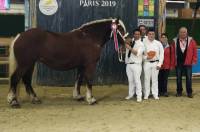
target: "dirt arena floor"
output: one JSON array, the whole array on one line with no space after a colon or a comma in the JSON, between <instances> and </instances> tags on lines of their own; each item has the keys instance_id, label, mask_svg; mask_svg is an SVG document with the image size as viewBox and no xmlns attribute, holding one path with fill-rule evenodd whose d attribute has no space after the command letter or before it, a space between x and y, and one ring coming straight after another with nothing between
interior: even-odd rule
<instances>
[{"instance_id":1,"label":"dirt arena floor","mask_svg":"<svg viewBox=\"0 0 200 132\"><path fill-rule=\"evenodd\" d=\"M127 94L127 85L97 86L94 87L94 94L98 101L98 104L91 106L84 102L77 102L72 99L72 87L67 88L65 87L53 87L39 86L35 89L43 103L39 105L35 105L30 103L28 98L24 91L24 88L21 89L20 101L22 105L22 109L11 109L6 102L6 98L8 89L8 85L0 85L0 132L200 132L200 80L193 80L194 98L192 99L186 97L184 92L184 97L175 97L175 85L174 81L169 81L169 88L170 97L161 97L160 100L155 100L151 97L149 100L137 103L135 98L129 101L124 100L124 98ZM85 88L81 88L83 89L82 93L85 92Z\"/></svg>"}]
</instances>

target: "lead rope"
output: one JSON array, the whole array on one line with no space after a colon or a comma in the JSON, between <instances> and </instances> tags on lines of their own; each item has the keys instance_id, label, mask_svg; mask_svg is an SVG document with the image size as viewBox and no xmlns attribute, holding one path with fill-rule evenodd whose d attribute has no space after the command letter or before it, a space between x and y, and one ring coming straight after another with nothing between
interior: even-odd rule
<instances>
[{"instance_id":1,"label":"lead rope","mask_svg":"<svg viewBox=\"0 0 200 132\"><path fill-rule=\"evenodd\" d=\"M121 51L120 49L118 53L118 58L120 62L125 62L125 60L123 60L123 51L121 47ZM121 37L124 41L125 41L125 40L121 33L117 30L117 32ZM126 33L126 35L127 35L127 34Z\"/></svg>"},{"instance_id":2,"label":"lead rope","mask_svg":"<svg viewBox=\"0 0 200 132\"><path fill-rule=\"evenodd\" d=\"M119 62L124 62L123 58L123 54L119 47L119 45L117 36L118 32L120 36L121 35L122 39L123 38L120 32L117 30L117 25L114 23L112 23L112 27L111 38L113 34L114 39L115 49L118 55L118 58Z\"/></svg>"}]
</instances>

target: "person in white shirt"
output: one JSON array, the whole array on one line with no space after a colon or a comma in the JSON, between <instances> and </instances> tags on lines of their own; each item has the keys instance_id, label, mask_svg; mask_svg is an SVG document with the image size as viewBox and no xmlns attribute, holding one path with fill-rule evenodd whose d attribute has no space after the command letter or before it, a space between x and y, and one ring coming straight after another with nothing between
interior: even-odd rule
<instances>
[{"instance_id":1,"label":"person in white shirt","mask_svg":"<svg viewBox=\"0 0 200 132\"><path fill-rule=\"evenodd\" d=\"M129 100L130 99L134 96L135 92L137 96L137 102L141 102L142 100L142 93L141 82L140 78L142 69L142 62L143 56L144 46L140 39L140 33L139 29L135 29L133 32L133 34L134 38L133 38L132 42L126 42L126 52L125 63L127 64L126 69L127 76L128 78L129 86L129 90L128 95L125 99Z\"/></svg>"},{"instance_id":2,"label":"person in white shirt","mask_svg":"<svg viewBox=\"0 0 200 132\"><path fill-rule=\"evenodd\" d=\"M159 69L160 69L163 62L164 56L164 52L162 44L159 41L155 40L155 32L153 29L149 29L147 33L148 38L143 41L145 49L144 54L144 66L143 64L144 72L145 81L144 94L144 99L148 99L150 92L151 89L152 94L154 98L155 99L159 99L158 94L158 77ZM150 88L150 84L152 84L151 88ZM149 82L152 81L152 83Z\"/></svg>"},{"instance_id":3,"label":"person in white shirt","mask_svg":"<svg viewBox=\"0 0 200 132\"><path fill-rule=\"evenodd\" d=\"M138 27L140 31L141 35L140 40L141 38L142 43L146 38L147 40L147 34L146 36L147 32L147 28L144 24L140 24L142 25L138 25L140 26ZM142 92L144 93L144 84L145 86L144 79L145 81L144 76L144 71L143 67L144 59L142 63L142 67L141 80L142 89L143 91Z\"/></svg>"},{"instance_id":4,"label":"person in white shirt","mask_svg":"<svg viewBox=\"0 0 200 132\"><path fill-rule=\"evenodd\" d=\"M143 42L145 38L147 38L146 34L147 32L147 27L146 26L142 24L143 25L139 25L139 27L138 27L141 33L141 37L140 38L142 42Z\"/></svg>"}]
</instances>

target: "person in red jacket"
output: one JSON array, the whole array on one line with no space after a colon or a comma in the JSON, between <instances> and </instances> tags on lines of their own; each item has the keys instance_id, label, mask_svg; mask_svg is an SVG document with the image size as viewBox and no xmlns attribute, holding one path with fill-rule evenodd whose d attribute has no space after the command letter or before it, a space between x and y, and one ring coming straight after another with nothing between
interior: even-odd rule
<instances>
[{"instance_id":1,"label":"person in red jacket","mask_svg":"<svg viewBox=\"0 0 200 132\"><path fill-rule=\"evenodd\" d=\"M177 88L177 92L176 96L178 97L182 96L183 87L182 86L182 77L183 73L185 73L186 79L186 89L187 95L189 98L193 98L192 89L192 65L196 64L197 62L197 45L195 41L195 40L188 36L187 28L185 27L181 27L179 30L179 32L178 37L173 39L172 46L172 64L174 68L175 66L176 72L176 78Z\"/></svg>"},{"instance_id":2,"label":"person in red jacket","mask_svg":"<svg viewBox=\"0 0 200 132\"><path fill-rule=\"evenodd\" d=\"M168 39L166 34L164 33L162 33L160 37L160 42L162 43L164 50L164 59L163 63L159 72L158 79L158 84L159 96L163 96L168 97L167 87L168 79L169 72L171 68L171 49L168 43Z\"/></svg>"}]
</instances>

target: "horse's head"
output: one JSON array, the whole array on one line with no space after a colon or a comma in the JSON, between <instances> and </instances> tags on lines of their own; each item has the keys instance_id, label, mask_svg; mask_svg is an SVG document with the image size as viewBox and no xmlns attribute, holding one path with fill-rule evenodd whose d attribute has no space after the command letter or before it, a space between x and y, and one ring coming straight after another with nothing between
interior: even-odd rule
<instances>
[{"instance_id":1,"label":"horse's head","mask_svg":"<svg viewBox=\"0 0 200 132\"><path fill-rule=\"evenodd\" d=\"M117 39L119 40L119 43L124 44L125 37L129 35L128 34L126 31L126 28L123 22L121 21L123 20L118 19L114 19L112 20L111 31L112 29L111 36L112 36L115 31L117 35Z\"/></svg>"},{"instance_id":2,"label":"horse's head","mask_svg":"<svg viewBox=\"0 0 200 132\"><path fill-rule=\"evenodd\" d=\"M123 62L122 51L122 49L126 49L124 48L123 48L125 44L125 39L128 35L128 32L127 34L126 29L124 23L120 20L118 19L114 19L112 20L111 29L111 37L113 36L114 39L115 49L118 53L118 58L120 62ZM122 45L123 46L119 46L118 42Z\"/></svg>"}]
</instances>

